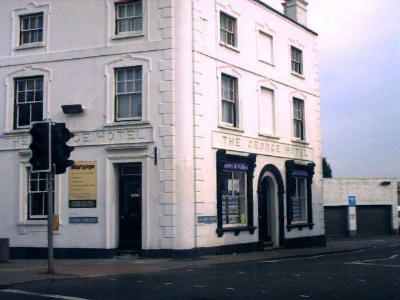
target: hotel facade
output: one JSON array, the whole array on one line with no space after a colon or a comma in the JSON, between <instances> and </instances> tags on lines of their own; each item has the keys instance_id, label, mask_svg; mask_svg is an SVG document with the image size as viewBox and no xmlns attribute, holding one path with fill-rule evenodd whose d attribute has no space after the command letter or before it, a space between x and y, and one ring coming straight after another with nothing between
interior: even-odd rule
<instances>
[{"instance_id":1,"label":"hotel facade","mask_svg":"<svg viewBox=\"0 0 400 300\"><path fill-rule=\"evenodd\" d=\"M0 156L2 180L0 184L0 237L9 238L12 257L35 257L45 255L47 206L46 175L30 173L29 129L31 122L46 119L65 123L75 135L69 144L76 148L71 155L76 164L67 173L54 178L54 211L59 220L54 239L57 256L108 256L124 250L150 255L229 251L252 249L321 245L325 243L323 205L321 191L321 149L318 35L307 27L307 3L303 0L286 0L281 11L272 8L267 0L136 0L128 1L106 0L3 0L1 12L0 49Z\"/></svg>"}]
</instances>

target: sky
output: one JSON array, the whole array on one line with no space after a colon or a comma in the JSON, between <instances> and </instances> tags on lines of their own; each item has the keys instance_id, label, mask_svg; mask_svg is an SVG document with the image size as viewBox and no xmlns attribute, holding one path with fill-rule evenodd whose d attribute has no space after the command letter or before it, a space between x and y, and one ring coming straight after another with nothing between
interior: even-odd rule
<instances>
[{"instance_id":1,"label":"sky","mask_svg":"<svg viewBox=\"0 0 400 300\"><path fill-rule=\"evenodd\" d=\"M320 58L321 62L320 76L321 80L321 114L323 137L323 154L331 165L334 176L347 177L363 176L370 177L400 177L400 0L309 0L308 26L319 33ZM282 11L281 0L269 0L267 3Z\"/></svg>"}]
</instances>

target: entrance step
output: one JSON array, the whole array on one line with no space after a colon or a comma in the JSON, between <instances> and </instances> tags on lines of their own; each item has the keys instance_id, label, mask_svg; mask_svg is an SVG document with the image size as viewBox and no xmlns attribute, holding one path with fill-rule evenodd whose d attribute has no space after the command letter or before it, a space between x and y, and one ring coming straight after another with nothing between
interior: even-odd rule
<instances>
[{"instance_id":1,"label":"entrance step","mask_svg":"<svg viewBox=\"0 0 400 300\"><path fill-rule=\"evenodd\" d=\"M263 245L263 249L265 250L269 250L273 249L273 243L272 241L270 242L264 242Z\"/></svg>"},{"instance_id":2,"label":"entrance step","mask_svg":"<svg viewBox=\"0 0 400 300\"><path fill-rule=\"evenodd\" d=\"M126 250L118 250L116 253L116 258L119 259L133 259L138 258L139 255L138 254L136 251Z\"/></svg>"}]
</instances>

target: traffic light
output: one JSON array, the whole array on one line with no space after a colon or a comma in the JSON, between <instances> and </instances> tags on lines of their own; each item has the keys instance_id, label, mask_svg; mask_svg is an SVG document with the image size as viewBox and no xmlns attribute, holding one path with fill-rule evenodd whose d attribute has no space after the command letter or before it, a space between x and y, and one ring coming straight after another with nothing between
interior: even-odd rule
<instances>
[{"instance_id":1,"label":"traffic light","mask_svg":"<svg viewBox=\"0 0 400 300\"><path fill-rule=\"evenodd\" d=\"M71 160L69 160L70 153L74 150L74 147L69 146L66 144L74 135L66 128L65 123L54 123L52 127L52 161L55 166L55 174L60 174L65 173L67 168L72 166L75 163Z\"/></svg>"},{"instance_id":2,"label":"traffic light","mask_svg":"<svg viewBox=\"0 0 400 300\"><path fill-rule=\"evenodd\" d=\"M51 127L49 122L33 122L30 131L31 136L32 140L29 148L31 149L32 155L30 160L31 168L31 172L47 172L51 171L51 167L50 146L49 144L50 140L50 131Z\"/></svg>"}]
</instances>

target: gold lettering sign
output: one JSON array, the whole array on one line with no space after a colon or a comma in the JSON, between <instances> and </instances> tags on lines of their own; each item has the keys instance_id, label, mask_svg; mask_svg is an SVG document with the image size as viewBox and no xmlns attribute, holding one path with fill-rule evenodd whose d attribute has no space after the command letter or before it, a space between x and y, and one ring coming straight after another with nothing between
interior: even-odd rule
<instances>
[{"instance_id":1,"label":"gold lettering sign","mask_svg":"<svg viewBox=\"0 0 400 300\"><path fill-rule=\"evenodd\" d=\"M75 161L75 164L71 168L69 175L69 199L72 201L90 200L95 201L97 198L97 186L96 161Z\"/></svg>"}]
</instances>

